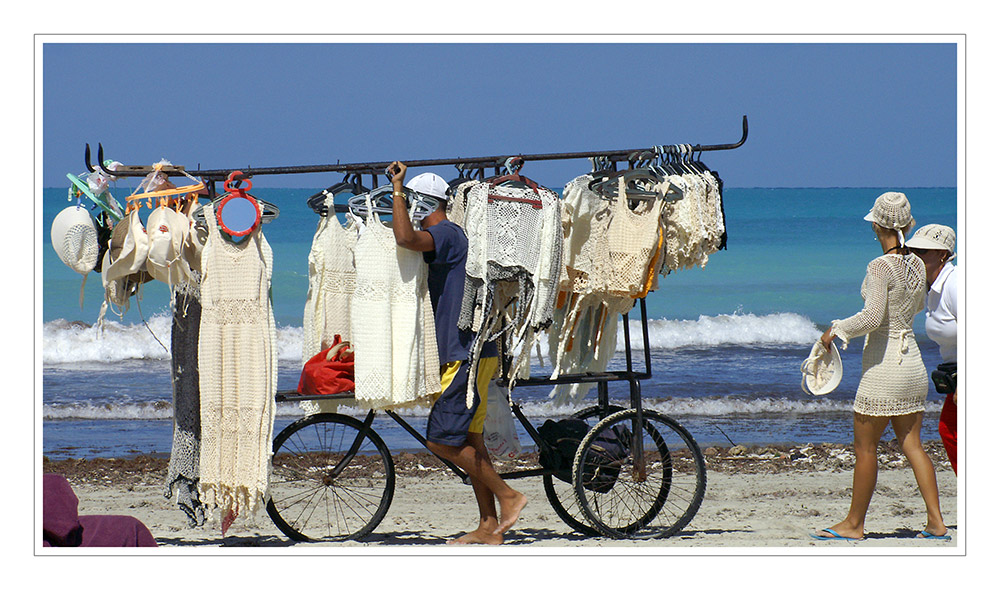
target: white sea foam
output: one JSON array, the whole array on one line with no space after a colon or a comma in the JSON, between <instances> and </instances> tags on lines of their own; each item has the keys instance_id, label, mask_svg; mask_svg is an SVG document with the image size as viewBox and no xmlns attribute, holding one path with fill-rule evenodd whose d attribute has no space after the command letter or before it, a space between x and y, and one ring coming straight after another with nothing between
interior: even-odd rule
<instances>
[{"instance_id":1,"label":"white sea foam","mask_svg":"<svg viewBox=\"0 0 1000 590\"><path fill-rule=\"evenodd\" d=\"M849 415L852 411L852 399L785 399L777 397L769 398L712 397L704 398L643 399L643 408L670 416L717 417L759 416L792 418L834 413ZM135 403L66 403L46 404L43 408L43 419L49 420L172 420L172 406L168 403L159 401ZM564 417L594 404L594 399L588 399L581 403L569 405L556 405L550 401L532 401L520 402L522 411L528 418L535 419ZM297 403L280 403L277 408L277 418L298 418L304 413ZM429 414L429 407L416 407L398 410L398 414L407 418L424 418ZM345 403L331 411L362 418L368 411ZM928 412L939 412L942 403L930 397L925 405ZM627 407L628 401L612 399L612 403Z\"/></svg>"},{"instance_id":2,"label":"white sea foam","mask_svg":"<svg viewBox=\"0 0 1000 590\"><path fill-rule=\"evenodd\" d=\"M106 320L103 331L86 324L58 319L43 325L43 364L48 365L67 363L112 363L125 360L170 360L171 317L167 314L158 314L149 318L146 324L124 324ZM730 314L714 316L702 316L695 320L654 319L649 322L650 348L663 350L691 347L736 346L798 346L811 344L822 334L808 317L791 313L778 313L760 316L752 314ZM278 357L282 361L301 362L302 327L279 326L277 330ZM634 349L642 349L641 321L630 320L630 337ZM624 330L619 325L618 346L620 350L624 348ZM543 337L541 344L542 354L547 355L547 343Z\"/></svg>"}]
</instances>

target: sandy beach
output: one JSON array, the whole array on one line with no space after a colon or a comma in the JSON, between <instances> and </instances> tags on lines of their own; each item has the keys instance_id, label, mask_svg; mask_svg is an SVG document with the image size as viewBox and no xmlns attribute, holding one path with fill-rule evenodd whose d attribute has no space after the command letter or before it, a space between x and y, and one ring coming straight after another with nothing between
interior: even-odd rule
<instances>
[{"instance_id":1,"label":"sandy beach","mask_svg":"<svg viewBox=\"0 0 1000 590\"><path fill-rule=\"evenodd\" d=\"M943 554L961 553L963 545L958 510L957 481L937 440L924 443L936 466L942 512L953 539L948 541L914 539L924 524L925 512L910 468L893 441L879 445L880 472L877 488L868 515L866 540L855 542L813 540L808 533L840 522L849 507L854 456L848 446L828 444L773 447L711 447L705 450L708 472L707 492L698 514L682 532L668 539L620 540L579 535L561 521L547 501L540 476L512 481L512 485L530 498L515 528L506 535L505 547L546 552L603 551L625 553L668 553L707 548L752 552L772 548L802 548L794 553L809 553L810 548L854 547L900 553L910 548L934 549ZM61 473L69 479L79 499L79 514L126 514L140 519L151 531L161 549L193 551L216 548L270 548L269 555L302 552L372 549L376 553L391 549L431 548L442 553L467 550L444 544L478 522L472 491L429 454L404 454L396 457L397 479L395 495L387 516L373 533L362 541L296 544L284 537L263 510L254 519L239 518L223 537L218 521L192 528L174 500L163 497L167 459L145 456L124 459L43 461L43 472Z\"/></svg>"}]
</instances>

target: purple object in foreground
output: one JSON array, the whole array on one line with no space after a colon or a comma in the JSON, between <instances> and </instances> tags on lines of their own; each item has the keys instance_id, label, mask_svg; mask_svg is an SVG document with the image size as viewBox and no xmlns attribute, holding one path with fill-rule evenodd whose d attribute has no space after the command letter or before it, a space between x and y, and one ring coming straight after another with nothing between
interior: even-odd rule
<instances>
[{"instance_id":1,"label":"purple object in foreground","mask_svg":"<svg viewBox=\"0 0 1000 590\"><path fill-rule=\"evenodd\" d=\"M69 483L63 476L55 474L44 474L43 479L43 546L78 547L156 547L157 543L148 529L143 523L134 517L121 515L91 515L79 516L77 512L78 500Z\"/></svg>"}]
</instances>

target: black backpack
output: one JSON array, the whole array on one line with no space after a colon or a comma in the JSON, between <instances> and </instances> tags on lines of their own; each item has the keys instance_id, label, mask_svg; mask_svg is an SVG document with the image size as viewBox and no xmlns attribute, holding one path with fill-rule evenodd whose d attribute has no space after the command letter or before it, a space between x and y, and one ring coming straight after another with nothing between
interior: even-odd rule
<instances>
[{"instance_id":1,"label":"black backpack","mask_svg":"<svg viewBox=\"0 0 1000 590\"><path fill-rule=\"evenodd\" d=\"M604 430L591 447L583 472L583 488L603 494L609 492L616 482L624 460L628 455L630 443L630 431L624 424L619 424L608 430ZM568 483L572 483L571 479L573 462L580 443L590 429L584 420L570 418L558 421L546 420L538 430L542 439L552 447L553 453L541 452L539 462L544 468L554 470L554 476Z\"/></svg>"}]
</instances>

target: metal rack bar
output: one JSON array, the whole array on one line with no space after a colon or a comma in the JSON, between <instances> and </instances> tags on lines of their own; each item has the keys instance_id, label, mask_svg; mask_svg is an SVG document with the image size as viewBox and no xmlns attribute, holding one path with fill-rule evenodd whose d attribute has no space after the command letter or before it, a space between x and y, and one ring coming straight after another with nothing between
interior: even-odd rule
<instances>
[{"instance_id":1,"label":"metal rack bar","mask_svg":"<svg viewBox=\"0 0 1000 590\"><path fill-rule=\"evenodd\" d=\"M161 171L169 176L180 176L185 172L210 180L223 180L234 170L241 170L243 178L260 175L298 174L331 172L380 175L392 161L359 163L264 167L257 168L248 166L221 169L191 170L181 166L164 166ZM452 165L472 165L476 167L501 166L510 158L515 156L527 161L559 160L598 157L606 158L610 161L627 161L633 154L649 151L649 147L635 149L537 154L515 154L511 155L417 160L406 160L407 167L422 167ZM98 144L98 165L108 175L120 177L142 177L153 171L153 166L140 166L124 165L113 171L104 167L103 145ZM724 144L696 145L690 147L692 152L718 151L738 148L746 141L748 134L748 122L745 114L742 120L742 137L737 143ZM90 147L88 143L85 148L85 161L88 171L96 171L90 160Z\"/></svg>"}]
</instances>

